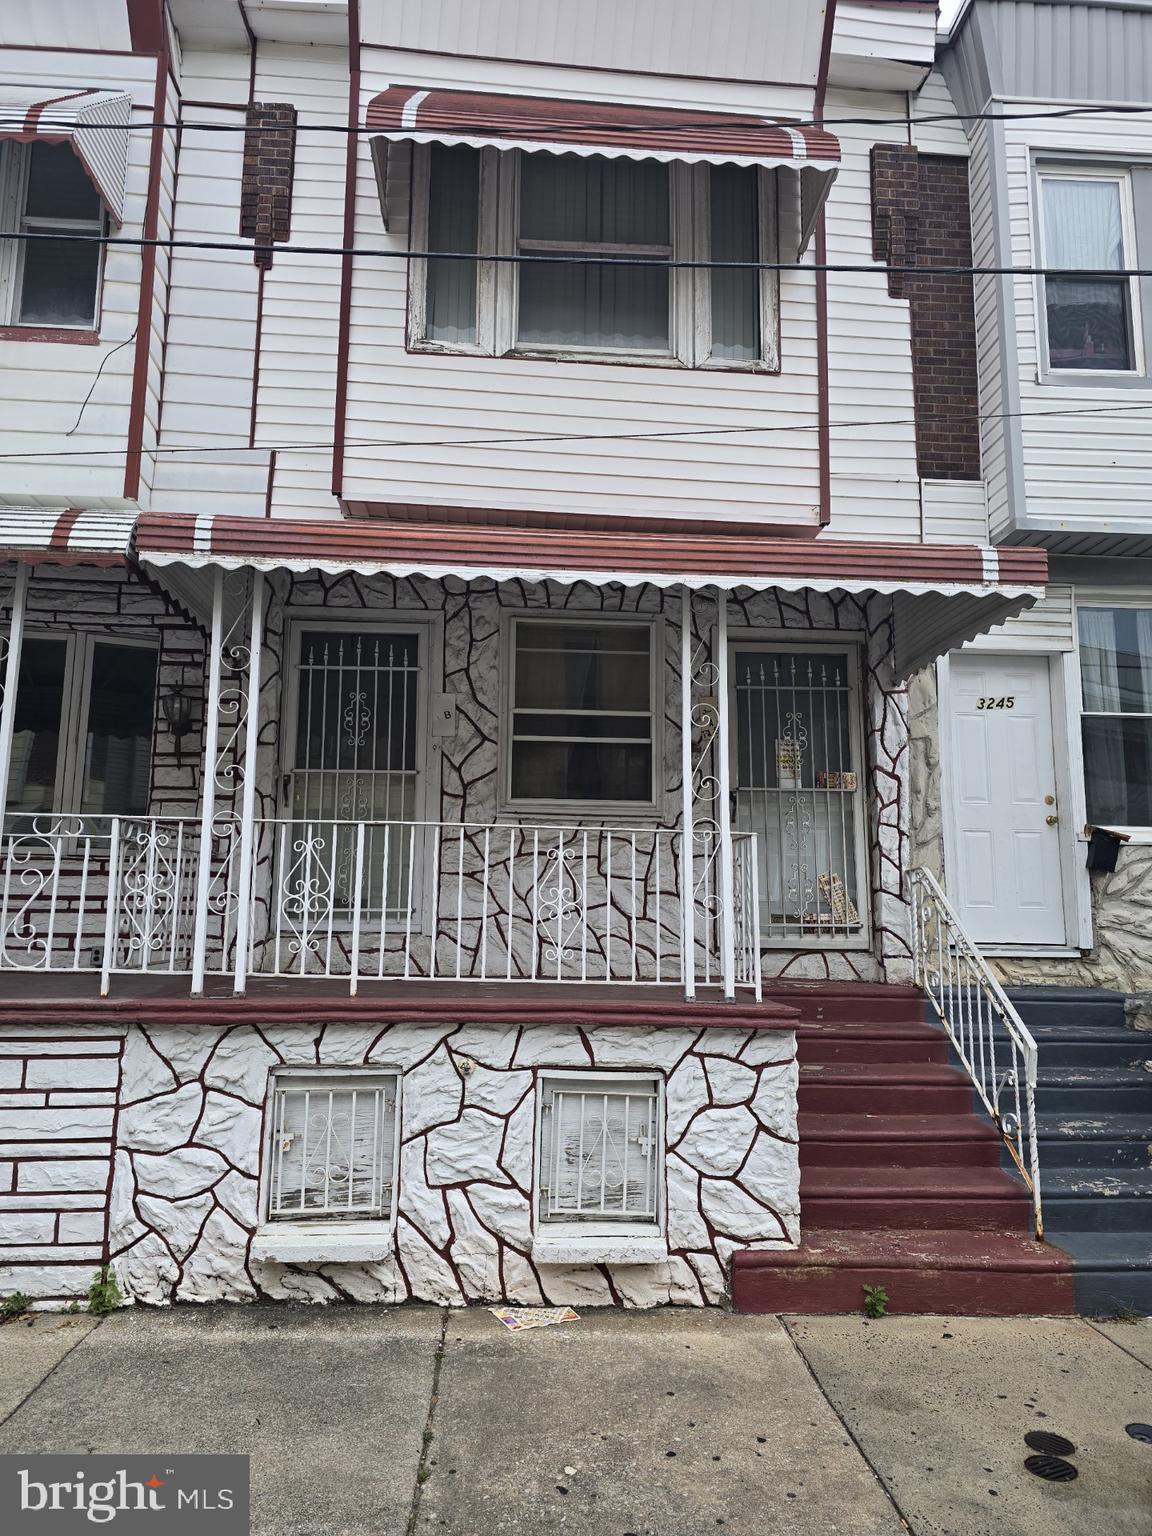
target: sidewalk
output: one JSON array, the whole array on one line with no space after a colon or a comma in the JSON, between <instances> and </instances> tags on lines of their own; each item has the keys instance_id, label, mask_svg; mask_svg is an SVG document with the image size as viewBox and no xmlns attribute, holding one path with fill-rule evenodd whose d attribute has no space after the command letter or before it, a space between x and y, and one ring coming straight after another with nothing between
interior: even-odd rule
<instances>
[{"instance_id":1,"label":"sidewalk","mask_svg":"<svg viewBox=\"0 0 1152 1536\"><path fill-rule=\"evenodd\" d=\"M1126 1436L1125 1423L1152 1420L1152 1323L1096 1327L1078 1320L778 1319L683 1311L588 1313L575 1323L515 1336L483 1310L276 1307L122 1312L102 1322L48 1315L0 1328L0 1451L242 1451L252 1456L253 1530L259 1536L525 1536L562 1532L569 1536L803 1536L1081 1536L1147 1536L1152 1530L1152 1448ZM1023 1469L1025 1430L1053 1429L1078 1442L1079 1481L1061 1486L1039 1482Z\"/></svg>"}]
</instances>

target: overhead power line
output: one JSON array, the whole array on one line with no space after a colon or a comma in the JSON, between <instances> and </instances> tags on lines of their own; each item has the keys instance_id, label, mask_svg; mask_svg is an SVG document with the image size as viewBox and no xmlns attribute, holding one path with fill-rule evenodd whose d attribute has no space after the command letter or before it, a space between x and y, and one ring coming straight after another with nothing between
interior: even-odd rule
<instances>
[{"instance_id":1,"label":"overhead power line","mask_svg":"<svg viewBox=\"0 0 1152 1536\"><path fill-rule=\"evenodd\" d=\"M1050 268L1028 265L988 266L786 261L718 261L639 256L599 256L582 253L482 253L462 251L332 245L273 244L253 241L218 241L168 237L120 236L54 231L0 231L0 240L95 243L103 246L238 252L250 255L255 251L269 251L281 255L357 256L386 259L456 261L526 265L627 266L632 268L822 272L837 274L894 274L928 276L1045 276L1094 282L1152 276L1152 268L1088 269Z\"/></svg>"},{"instance_id":2,"label":"overhead power line","mask_svg":"<svg viewBox=\"0 0 1152 1536\"><path fill-rule=\"evenodd\" d=\"M814 128L896 126L903 128L937 124L1065 119L1101 115L1133 116L1152 112L1152 104L1098 104L1094 103L1017 111L945 112L916 115L870 115L812 118L769 118L753 112L731 113L727 121L716 123L713 116L696 118L686 109L676 109L683 115L673 128L701 132L731 132L733 118L747 117L754 126L779 126L787 128ZM91 129L143 132L158 128L174 131L192 129L209 133L247 132L285 132L284 123L210 122L186 118L138 120L124 124L76 124L74 118L56 120L47 111L38 117L39 126L58 126L81 132ZM532 128L563 130L581 126L625 134L651 132L651 125L629 121L613 122L600 118L583 121L567 116L555 119L533 118ZM388 130L343 122L298 122L293 126L298 134L307 132L389 137ZM0 113L0 127L22 127L24 117L17 112ZM248 111L248 102L219 103L220 110ZM435 132L421 127L420 132Z\"/></svg>"},{"instance_id":3,"label":"overhead power line","mask_svg":"<svg viewBox=\"0 0 1152 1536\"><path fill-rule=\"evenodd\" d=\"M657 429L614 433L545 433L506 437L477 437L446 439L423 439L345 438L344 447L406 448L419 449L467 447L504 447L569 442L655 441L704 436L792 433L820 431L821 422L803 423ZM271 452L330 450L334 446L331 438L312 442L283 442L238 445L234 442L164 445L139 451L145 455L166 454L219 453L262 455ZM1125 406L1069 407L1001 412L965 412L951 401L947 413L978 421L1074 416L1118 416L1152 409L1152 400ZM28 460L41 458L119 456L127 452L123 446L98 449L0 451L0 459ZM915 416L829 422L829 431L897 426L916 427Z\"/></svg>"}]
</instances>

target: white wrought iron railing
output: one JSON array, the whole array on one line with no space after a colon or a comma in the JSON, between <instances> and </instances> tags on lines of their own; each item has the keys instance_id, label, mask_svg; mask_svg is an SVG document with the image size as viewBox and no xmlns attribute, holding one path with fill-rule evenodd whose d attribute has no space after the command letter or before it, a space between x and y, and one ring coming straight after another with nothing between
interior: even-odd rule
<instances>
[{"instance_id":1,"label":"white wrought iron railing","mask_svg":"<svg viewBox=\"0 0 1152 1536\"><path fill-rule=\"evenodd\" d=\"M199 818L10 817L0 838L0 970L97 971L105 988L116 974L184 975L193 973L198 904L205 909L205 971L216 976L235 974L241 990L247 975L346 978L352 991L364 980L532 981L550 983L720 985L724 978L724 944L730 941L733 983L760 996L759 885L755 836L733 835L733 911L724 922L719 837L698 830L693 841L691 925L685 923L683 835L670 829L385 821L256 819L246 871L239 818L222 812L214 818L205 878Z\"/></svg>"},{"instance_id":2,"label":"white wrought iron railing","mask_svg":"<svg viewBox=\"0 0 1152 1536\"><path fill-rule=\"evenodd\" d=\"M1038 1046L975 944L971 941L937 880L927 869L915 868L909 874L916 982L926 993L1030 1193L1036 1237L1043 1237L1043 1225L1035 1105Z\"/></svg>"}]
</instances>

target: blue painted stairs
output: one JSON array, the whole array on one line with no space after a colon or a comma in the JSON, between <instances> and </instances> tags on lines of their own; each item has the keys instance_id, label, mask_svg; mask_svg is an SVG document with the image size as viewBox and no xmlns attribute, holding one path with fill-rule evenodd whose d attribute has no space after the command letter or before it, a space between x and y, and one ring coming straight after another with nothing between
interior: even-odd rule
<instances>
[{"instance_id":1,"label":"blue painted stairs","mask_svg":"<svg viewBox=\"0 0 1152 1536\"><path fill-rule=\"evenodd\" d=\"M1082 1315L1109 1316L1126 1309L1152 1314L1152 1033L1134 1030L1125 1022L1124 993L1095 990L1046 987L1008 988L1012 1000L1038 1045L1037 1123L1046 1239L1073 1260L1076 1308Z\"/></svg>"}]
</instances>

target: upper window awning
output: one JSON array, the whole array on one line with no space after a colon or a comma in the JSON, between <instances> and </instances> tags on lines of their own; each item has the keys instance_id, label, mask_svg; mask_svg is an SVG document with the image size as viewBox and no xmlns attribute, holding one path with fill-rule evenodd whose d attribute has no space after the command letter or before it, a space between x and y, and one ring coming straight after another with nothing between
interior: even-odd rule
<instances>
[{"instance_id":1,"label":"upper window awning","mask_svg":"<svg viewBox=\"0 0 1152 1536\"><path fill-rule=\"evenodd\" d=\"M217 568L394 576L606 585L835 592L890 595L893 600L896 666L901 676L1013 615L1042 597L1047 576L1047 554L1039 549L784 538L760 535L551 529L442 524L278 520L236 516L143 513L136 528L136 559L152 567Z\"/></svg>"},{"instance_id":2,"label":"upper window awning","mask_svg":"<svg viewBox=\"0 0 1152 1536\"><path fill-rule=\"evenodd\" d=\"M94 88L78 90L0 86L0 141L66 143L74 150L112 219L119 225L123 220L131 105L131 98L122 92L100 91Z\"/></svg>"},{"instance_id":3,"label":"upper window awning","mask_svg":"<svg viewBox=\"0 0 1152 1536\"><path fill-rule=\"evenodd\" d=\"M837 171L841 149L834 135L814 126L788 124L761 116L591 101L422 88L395 84L376 96L367 107L366 128L388 139L627 158Z\"/></svg>"}]
</instances>

